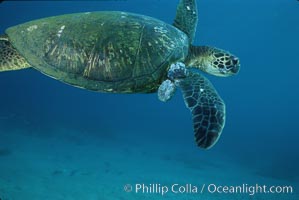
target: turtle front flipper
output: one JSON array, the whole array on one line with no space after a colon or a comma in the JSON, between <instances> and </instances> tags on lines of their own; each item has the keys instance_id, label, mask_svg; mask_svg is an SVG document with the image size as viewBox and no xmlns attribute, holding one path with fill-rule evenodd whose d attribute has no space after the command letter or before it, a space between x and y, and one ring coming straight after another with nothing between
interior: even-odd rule
<instances>
[{"instance_id":1,"label":"turtle front flipper","mask_svg":"<svg viewBox=\"0 0 299 200\"><path fill-rule=\"evenodd\" d=\"M6 35L1 35L0 38L0 72L4 71L21 70L19 69L29 68L30 66L26 59L22 57L12 45Z\"/></svg>"},{"instance_id":2,"label":"turtle front flipper","mask_svg":"<svg viewBox=\"0 0 299 200\"><path fill-rule=\"evenodd\" d=\"M225 121L225 105L223 101L220 97L215 89L208 79L199 74L190 71L186 78L177 80L177 85L181 87L186 106L191 110L193 121L194 130L195 136L195 140L198 146L207 149L211 148L218 140L221 134L224 127Z\"/></svg>"},{"instance_id":3,"label":"turtle front flipper","mask_svg":"<svg viewBox=\"0 0 299 200\"><path fill-rule=\"evenodd\" d=\"M173 25L182 31L188 36L190 44L193 42L195 36L196 28L198 20L198 13L197 9L196 0L180 0L179 5L178 3L176 15Z\"/></svg>"}]
</instances>

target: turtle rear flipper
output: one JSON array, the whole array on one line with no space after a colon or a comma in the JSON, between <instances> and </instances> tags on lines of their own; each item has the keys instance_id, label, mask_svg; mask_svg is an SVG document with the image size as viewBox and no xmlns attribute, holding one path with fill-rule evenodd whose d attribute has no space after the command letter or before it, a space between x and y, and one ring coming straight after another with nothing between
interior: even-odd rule
<instances>
[{"instance_id":1,"label":"turtle rear flipper","mask_svg":"<svg viewBox=\"0 0 299 200\"><path fill-rule=\"evenodd\" d=\"M29 63L23 58L11 44L7 36L5 35L1 35L0 38L0 72L5 71L19 70L22 69L30 67Z\"/></svg>"},{"instance_id":2,"label":"turtle rear flipper","mask_svg":"<svg viewBox=\"0 0 299 200\"><path fill-rule=\"evenodd\" d=\"M198 13L197 9L196 0L180 0L179 5L178 3L176 15L173 25L182 31L188 36L190 44L193 42L195 35L198 19Z\"/></svg>"},{"instance_id":3,"label":"turtle rear flipper","mask_svg":"<svg viewBox=\"0 0 299 200\"><path fill-rule=\"evenodd\" d=\"M183 79L178 79L178 86L181 87L186 105L191 111L193 120L194 131L195 135L195 140L198 146L207 149L211 148L218 140L220 136L225 123L225 105L223 101L220 97L217 92L208 79L205 78L201 75L190 71L187 77Z\"/></svg>"}]
</instances>

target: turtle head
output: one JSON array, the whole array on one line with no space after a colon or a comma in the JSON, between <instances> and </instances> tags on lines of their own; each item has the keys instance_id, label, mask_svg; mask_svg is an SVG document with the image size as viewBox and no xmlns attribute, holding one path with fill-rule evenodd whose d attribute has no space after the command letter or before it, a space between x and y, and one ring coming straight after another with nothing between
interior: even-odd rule
<instances>
[{"instance_id":1,"label":"turtle head","mask_svg":"<svg viewBox=\"0 0 299 200\"><path fill-rule=\"evenodd\" d=\"M214 47L202 46L191 46L190 51L186 61L186 65L195 68L199 69L205 72L216 76L220 76L225 77L237 74L239 72L240 68L240 62L238 58L232 54L228 52Z\"/></svg>"}]
</instances>

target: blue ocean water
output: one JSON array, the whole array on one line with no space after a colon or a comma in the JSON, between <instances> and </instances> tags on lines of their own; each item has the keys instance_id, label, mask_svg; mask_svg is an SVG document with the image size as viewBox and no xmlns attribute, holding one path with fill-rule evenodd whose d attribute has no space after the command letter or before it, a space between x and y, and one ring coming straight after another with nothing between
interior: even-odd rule
<instances>
[{"instance_id":1,"label":"blue ocean water","mask_svg":"<svg viewBox=\"0 0 299 200\"><path fill-rule=\"evenodd\" d=\"M72 87L50 78L33 69L0 73L0 200L29 199L166 199L298 199L299 177L298 121L299 103L298 85L299 61L298 57L299 31L299 2L294 0L250 1L236 1L198 0L199 20L195 42L196 45L209 45L228 50L238 56L241 61L241 70L237 76L225 78L214 77L206 74L226 103L227 111L226 125L218 143L211 150L202 150L195 146L191 117L179 91L170 102L163 103L158 100L156 94L109 94L97 93ZM158 0L129 0L119 1L5 1L0 4L0 32L3 33L8 27L39 18L68 13L104 10L118 10L144 14L172 23L178 1ZM240 194L211 192L207 190L203 193L188 193L180 194L169 192L163 196L158 192L124 192L123 186L130 183L134 190L137 183L165 185L169 187L176 183L183 185L192 184L200 189L203 184L234 185L258 185L293 186L293 194Z\"/></svg>"}]
</instances>

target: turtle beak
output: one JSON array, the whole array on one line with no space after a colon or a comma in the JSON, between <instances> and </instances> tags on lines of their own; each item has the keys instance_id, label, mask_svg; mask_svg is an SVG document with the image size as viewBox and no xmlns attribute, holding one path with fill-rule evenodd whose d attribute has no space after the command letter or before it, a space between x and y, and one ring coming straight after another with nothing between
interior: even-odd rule
<instances>
[{"instance_id":1,"label":"turtle beak","mask_svg":"<svg viewBox=\"0 0 299 200\"><path fill-rule=\"evenodd\" d=\"M237 74L239 72L240 68L240 62L238 58L234 56L232 56L231 59L233 64L231 70L231 71L233 74Z\"/></svg>"},{"instance_id":2,"label":"turtle beak","mask_svg":"<svg viewBox=\"0 0 299 200\"><path fill-rule=\"evenodd\" d=\"M238 73L240 69L240 65L236 66L232 69L232 71L235 75L236 74Z\"/></svg>"}]
</instances>

